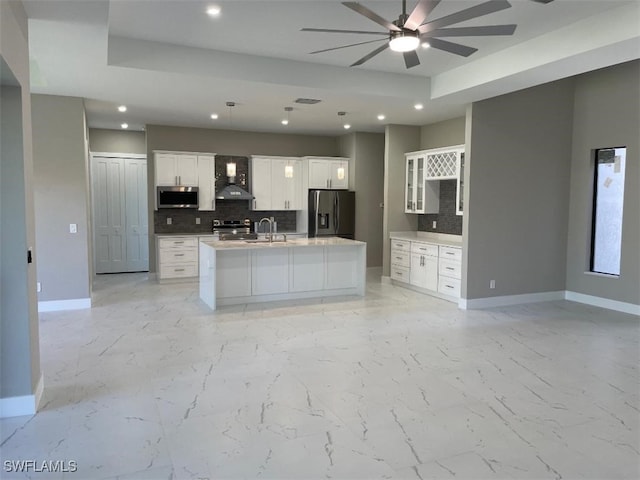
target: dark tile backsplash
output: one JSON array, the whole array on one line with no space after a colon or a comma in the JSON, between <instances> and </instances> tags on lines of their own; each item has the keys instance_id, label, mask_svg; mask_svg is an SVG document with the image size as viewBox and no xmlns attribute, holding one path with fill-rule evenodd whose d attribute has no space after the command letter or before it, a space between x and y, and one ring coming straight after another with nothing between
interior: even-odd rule
<instances>
[{"instance_id":1,"label":"dark tile backsplash","mask_svg":"<svg viewBox=\"0 0 640 480\"><path fill-rule=\"evenodd\" d=\"M255 211L249 210L247 201L217 201L215 211L202 211L186 209L164 209L154 212L154 232L159 234L174 233L210 233L212 229L212 223L215 218L221 221L228 220L243 220L248 217L252 222L258 222L261 218L273 216L277 224L278 231L296 231L296 211ZM172 225L167 225L167 217L172 218ZM198 226L194 220L199 217L201 222Z\"/></svg>"},{"instance_id":2,"label":"dark tile backsplash","mask_svg":"<svg viewBox=\"0 0 640 480\"><path fill-rule=\"evenodd\" d=\"M462 235L462 223L463 217L456 214L456 194L457 180L440 180L440 208L438 214L427 214L419 215L418 222L418 230L428 232ZM436 229L431 228L433 221L436 221Z\"/></svg>"}]
</instances>

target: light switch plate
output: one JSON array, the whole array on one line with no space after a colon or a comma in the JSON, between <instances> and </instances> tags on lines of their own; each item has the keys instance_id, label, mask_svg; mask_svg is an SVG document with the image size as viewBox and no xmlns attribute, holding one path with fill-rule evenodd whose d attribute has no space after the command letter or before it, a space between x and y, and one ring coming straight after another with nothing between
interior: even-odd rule
<instances>
[{"instance_id":1,"label":"light switch plate","mask_svg":"<svg viewBox=\"0 0 640 480\"><path fill-rule=\"evenodd\" d=\"M77 233L77 224L70 224L69 227L69 233Z\"/></svg>"},{"instance_id":2,"label":"light switch plate","mask_svg":"<svg viewBox=\"0 0 640 480\"><path fill-rule=\"evenodd\" d=\"M171 217L167 217L167 225L171 225L172 223L172 219Z\"/></svg>"},{"instance_id":3,"label":"light switch plate","mask_svg":"<svg viewBox=\"0 0 640 480\"><path fill-rule=\"evenodd\" d=\"M198 225L202 224L201 223L201 219L198 217L195 218L195 223Z\"/></svg>"}]
</instances>

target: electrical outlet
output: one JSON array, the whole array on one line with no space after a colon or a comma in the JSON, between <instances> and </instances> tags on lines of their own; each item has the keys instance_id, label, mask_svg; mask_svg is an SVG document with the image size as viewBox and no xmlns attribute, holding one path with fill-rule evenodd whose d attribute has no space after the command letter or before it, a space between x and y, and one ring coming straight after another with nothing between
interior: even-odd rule
<instances>
[{"instance_id":1,"label":"electrical outlet","mask_svg":"<svg viewBox=\"0 0 640 480\"><path fill-rule=\"evenodd\" d=\"M490 280L490 289L495 289L495 280Z\"/></svg>"},{"instance_id":2,"label":"electrical outlet","mask_svg":"<svg viewBox=\"0 0 640 480\"><path fill-rule=\"evenodd\" d=\"M37 282L36 285L36 289L39 294L42 290L41 282Z\"/></svg>"},{"instance_id":3,"label":"electrical outlet","mask_svg":"<svg viewBox=\"0 0 640 480\"><path fill-rule=\"evenodd\" d=\"M435 229L436 229L437 222L434 220L432 223L432 228Z\"/></svg>"},{"instance_id":4,"label":"electrical outlet","mask_svg":"<svg viewBox=\"0 0 640 480\"><path fill-rule=\"evenodd\" d=\"M69 227L69 233L73 233L71 234L77 233L77 224L70 224Z\"/></svg>"},{"instance_id":5,"label":"electrical outlet","mask_svg":"<svg viewBox=\"0 0 640 480\"><path fill-rule=\"evenodd\" d=\"M195 218L195 223L198 225L202 224L201 223L201 219L198 217Z\"/></svg>"},{"instance_id":6,"label":"electrical outlet","mask_svg":"<svg viewBox=\"0 0 640 480\"><path fill-rule=\"evenodd\" d=\"M166 223L168 224L166 225L171 225L172 223L172 219L171 217L167 217Z\"/></svg>"}]
</instances>

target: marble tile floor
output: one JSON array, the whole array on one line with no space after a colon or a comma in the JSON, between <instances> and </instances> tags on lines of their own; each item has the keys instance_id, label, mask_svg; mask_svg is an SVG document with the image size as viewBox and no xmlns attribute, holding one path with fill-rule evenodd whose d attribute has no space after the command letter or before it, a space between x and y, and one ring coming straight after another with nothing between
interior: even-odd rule
<instances>
[{"instance_id":1,"label":"marble tile floor","mask_svg":"<svg viewBox=\"0 0 640 480\"><path fill-rule=\"evenodd\" d=\"M68 479L448 479L640 479L640 322L638 317L564 301L473 311L460 310L452 303L381 283L378 276L369 277L366 296L228 307L212 313L199 301L196 284L159 285L141 274L99 276L95 283L93 309L41 314L41 352L45 391L38 415L0 420L1 478ZM8 472L7 462L22 460L77 462L76 472Z\"/></svg>"}]
</instances>

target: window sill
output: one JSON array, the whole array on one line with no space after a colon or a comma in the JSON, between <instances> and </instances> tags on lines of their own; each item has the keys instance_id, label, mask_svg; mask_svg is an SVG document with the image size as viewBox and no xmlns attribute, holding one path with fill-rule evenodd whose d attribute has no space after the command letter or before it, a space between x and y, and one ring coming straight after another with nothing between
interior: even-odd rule
<instances>
[{"instance_id":1,"label":"window sill","mask_svg":"<svg viewBox=\"0 0 640 480\"><path fill-rule=\"evenodd\" d=\"M611 279L616 280L620 278L620 275L606 274L595 272L594 272L587 271L583 273L588 276L592 276L602 278Z\"/></svg>"}]
</instances>

